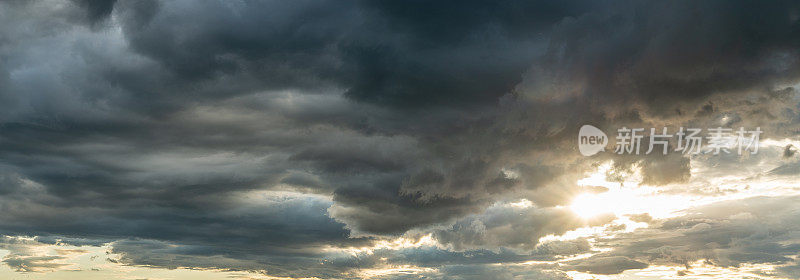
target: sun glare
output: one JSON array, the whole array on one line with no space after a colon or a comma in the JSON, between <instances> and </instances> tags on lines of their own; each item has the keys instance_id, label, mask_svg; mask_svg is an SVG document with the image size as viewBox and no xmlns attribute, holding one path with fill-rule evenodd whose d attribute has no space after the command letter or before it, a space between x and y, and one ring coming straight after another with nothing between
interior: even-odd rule
<instances>
[{"instance_id":1,"label":"sun glare","mask_svg":"<svg viewBox=\"0 0 800 280\"><path fill-rule=\"evenodd\" d=\"M600 193L593 193L589 192L580 194L574 198L569 207L575 214L583 218L591 218L603 214L613 214L619 217L626 215L647 213L656 218L663 218L671 216L676 212L696 204L701 201L695 201L688 197L680 195L668 195L660 193L657 188L640 184L641 178L638 170L629 178L623 182L611 182L607 180L606 175L610 170L612 163L608 162L601 165L596 170L577 182L580 186L598 186L605 187L608 191Z\"/></svg>"},{"instance_id":2,"label":"sun glare","mask_svg":"<svg viewBox=\"0 0 800 280\"><path fill-rule=\"evenodd\" d=\"M583 218L590 218L601 214L614 212L614 205L621 202L616 202L611 199L607 193L597 194L585 193L577 196L571 203L570 208L574 213Z\"/></svg>"},{"instance_id":3,"label":"sun glare","mask_svg":"<svg viewBox=\"0 0 800 280\"><path fill-rule=\"evenodd\" d=\"M641 186L636 188L624 188L620 187L601 193L584 193L579 195L574 198L569 207L577 215L584 218L591 218L602 214L606 214L610 213L620 217L627 215L647 213L656 218L664 218L675 215L675 212L697 204L701 204L701 200L693 200L688 197L677 195L660 195L654 194L658 191L650 187Z\"/></svg>"}]
</instances>

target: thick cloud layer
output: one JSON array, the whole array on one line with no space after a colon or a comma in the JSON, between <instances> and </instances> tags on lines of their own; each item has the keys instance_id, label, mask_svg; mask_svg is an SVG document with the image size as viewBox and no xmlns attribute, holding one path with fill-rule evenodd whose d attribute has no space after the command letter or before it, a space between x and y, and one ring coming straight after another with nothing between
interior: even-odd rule
<instances>
[{"instance_id":1,"label":"thick cloud layer","mask_svg":"<svg viewBox=\"0 0 800 280\"><path fill-rule=\"evenodd\" d=\"M441 268L427 277L475 279L500 273L488 263L549 260L595 251L583 241L548 248L540 239L589 226L605 226L619 216L582 219L565 207L580 193L593 190L575 183L601 161L613 160L615 175L641 171L643 185L685 184L691 177L690 158L677 154L634 157L605 153L589 160L578 155L573 138L581 124L590 123L610 132L617 127L762 126L768 139L796 138L800 129L796 84L800 76L800 6L795 0L760 3L743 1L673 2L594 1L154 1L39 1L0 2L0 210L0 233L11 236L37 236L42 243L110 244L122 263L158 266L264 270L270 275L300 277L354 277L354 270L393 263ZM656 258L623 250L563 264L562 270L609 274L645 267ZM334 250L369 247L400 236L417 240L427 235L438 243L421 249L385 248L371 256L346 256ZM512 267L502 272L505 278L566 278L553 266L527 270ZM58 267L57 260L21 255L3 261L13 267ZM793 150L787 145L783 165L771 174L794 176ZM751 260L758 256L730 253L728 266ZM508 205L521 199L530 204L523 208Z\"/></svg>"}]
</instances>

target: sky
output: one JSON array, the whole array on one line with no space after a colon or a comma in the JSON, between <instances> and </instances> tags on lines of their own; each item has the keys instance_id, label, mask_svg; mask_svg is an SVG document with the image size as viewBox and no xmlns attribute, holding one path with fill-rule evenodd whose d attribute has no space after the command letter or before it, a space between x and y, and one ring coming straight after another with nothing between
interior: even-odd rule
<instances>
[{"instance_id":1,"label":"sky","mask_svg":"<svg viewBox=\"0 0 800 280\"><path fill-rule=\"evenodd\" d=\"M219 0L8 0L0 2L0 279L575 279L800 279L800 1L549 1ZM580 141L585 124L608 140L586 155ZM699 129L703 151L679 150L689 129ZM641 153L626 152L626 129L641 128ZM744 142L729 141L712 134L721 127ZM663 128L670 136L663 146L656 140ZM714 151L714 143L730 145Z\"/></svg>"}]
</instances>

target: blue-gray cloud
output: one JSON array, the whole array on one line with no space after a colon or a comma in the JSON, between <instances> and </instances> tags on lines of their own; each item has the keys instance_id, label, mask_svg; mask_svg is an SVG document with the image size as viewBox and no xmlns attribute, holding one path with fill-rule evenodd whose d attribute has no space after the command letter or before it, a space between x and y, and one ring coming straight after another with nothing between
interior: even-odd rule
<instances>
[{"instance_id":1,"label":"blue-gray cloud","mask_svg":"<svg viewBox=\"0 0 800 280\"><path fill-rule=\"evenodd\" d=\"M775 138L796 136L800 128L797 93L791 85L800 78L797 3L790 1L763 3L719 1L704 2L552 1L406 1L401 4L389 1L67 1L57 6L35 1L0 2L0 211L0 234L38 236L43 243L64 242L80 245L112 244L124 262L168 267L189 266L254 270L263 268L273 275L338 277L347 270L380 265L374 258L341 258L331 267L318 262L330 257L321 248L358 246L424 229L452 250L432 249L385 253L391 262L443 267L437 277L477 278L497 272L478 260L473 267L467 252L482 252L486 260L515 262L587 251L580 243L542 253L539 238L587 225L562 207L584 188L575 184L578 175L594 166L574 152L574 128L590 121L605 129L614 124L643 125L717 124L724 115L728 125L760 125ZM617 171L642 166L645 183L656 185L685 181L690 175L688 158L677 156L635 158L605 154L598 159L614 159ZM573 270L613 273L654 260L618 251L617 255L570 264ZM496 210L494 204L524 198L536 205L526 210ZM512 271L503 273L505 278L564 277L561 273ZM759 256L730 253L729 263L745 262ZM23 258L6 262L16 266L44 261ZM793 176L791 162L774 172Z\"/></svg>"}]
</instances>

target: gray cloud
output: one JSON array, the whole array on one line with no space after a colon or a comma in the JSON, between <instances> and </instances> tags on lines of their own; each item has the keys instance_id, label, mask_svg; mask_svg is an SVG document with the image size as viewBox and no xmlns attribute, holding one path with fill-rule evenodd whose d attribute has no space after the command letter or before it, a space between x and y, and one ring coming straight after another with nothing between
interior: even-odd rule
<instances>
[{"instance_id":1,"label":"gray cloud","mask_svg":"<svg viewBox=\"0 0 800 280\"><path fill-rule=\"evenodd\" d=\"M64 258L63 257L55 256L42 256L40 257L7 257L3 259L3 263L7 264L9 266L19 272L38 272L55 269L66 265L66 264L55 262Z\"/></svg>"},{"instance_id":2,"label":"gray cloud","mask_svg":"<svg viewBox=\"0 0 800 280\"><path fill-rule=\"evenodd\" d=\"M442 244L452 246L454 250L459 250L481 248L485 249L500 248L510 248L528 250L534 250L539 243L539 239L548 235L561 235L569 231L585 226L597 226L609 223L614 219L613 215L598 217L587 221L577 216L568 209L539 209L533 208L517 209L513 207L493 207L488 208L486 212L479 215L470 215L456 222L452 227L434 232L434 237Z\"/></svg>"},{"instance_id":3,"label":"gray cloud","mask_svg":"<svg viewBox=\"0 0 800 280\"><path fill-rule=\"evenodd\" d=\"M597 274L618 274L626 270L633 269L642 269L649 266L645 263L633 260L620 256L609 256L607 257L594 257L584 260L573 261L564 266L564 269L571 270L575 270L583 272L587 272Z\"/></svg>"},{"instance_id":4,"label":"gray cloud","mask_svg":"<svg viewBox=\"0 0 800 280\"><path fill-rule=\"evenodd\" d=\"M588 225L563 208L577 194L588 190L574 182L598 160L613 160L619 172L642 166L644 184L662 185L685 182L690 176L689 159L678 155L635 157L606 154L587 160L578 156L573 139L579 125L590 122L610 132L618 125L650 127L689 125L762 126L770 138L793 137L800 131L797 92L792 86L798 78L797 4L791 1L760 4L727 1L650 3L575 1L424 2L352 1L271 1L255 2L121 1L65 1L62 6L13 0L0 3L0 207L4 212L0 232L10 235L37 235L41 242L95 245L111 242L125 263L173 267L178 266L263 269L274 275L336 277L349 269L379 265L371 258L339 258L341 266L318 265L325 247L363 246L415 230L429 230L453 252L438 249L385 253L399 263L444 266L440 279L452 274L467 279L498 272L493 267L459 265L469 261L464 252L484 252L487 260L512 262L531 259L533 254L552 256L587 251L580 243L543 251L539 238ZM640 266L642 255L622 254L572 264L575 270L609 273ZM492 208L497 201L532 200L534 207L518 210ZM504 271L505 278L565 277L561 273ZM725 259L736 264L759 256L732 254ZM17 267L44 261L20 259L7 263ZM791 166L774 172L793 174ZM587 223L602 226L608 218ZM294 196L274 195L281 192L300 193Z\"/></svg>"},{"instance_id":5,"label":"gray cloud","mask_svg":"<svg viewBox=\"0 0 800 280\"><path fill-rule=\"evenodd\" d=\"M641 229L601 241L600 245L613 246L614 250L572 263L564 268L604 274L616 274L628 269L644 268L649 264L673 265L686 266L689 274L693 261L704 260L709 264L721 267L738 267L744 264L773 264L781 266L791 265L795 263L792 257L800 245L796 243L797 230L795 222L798 218L795 205L798 197L759 197L721 202L688 210L690 215L655 221L656 226L649 229Z\"/></svg>"}]
</instances>

